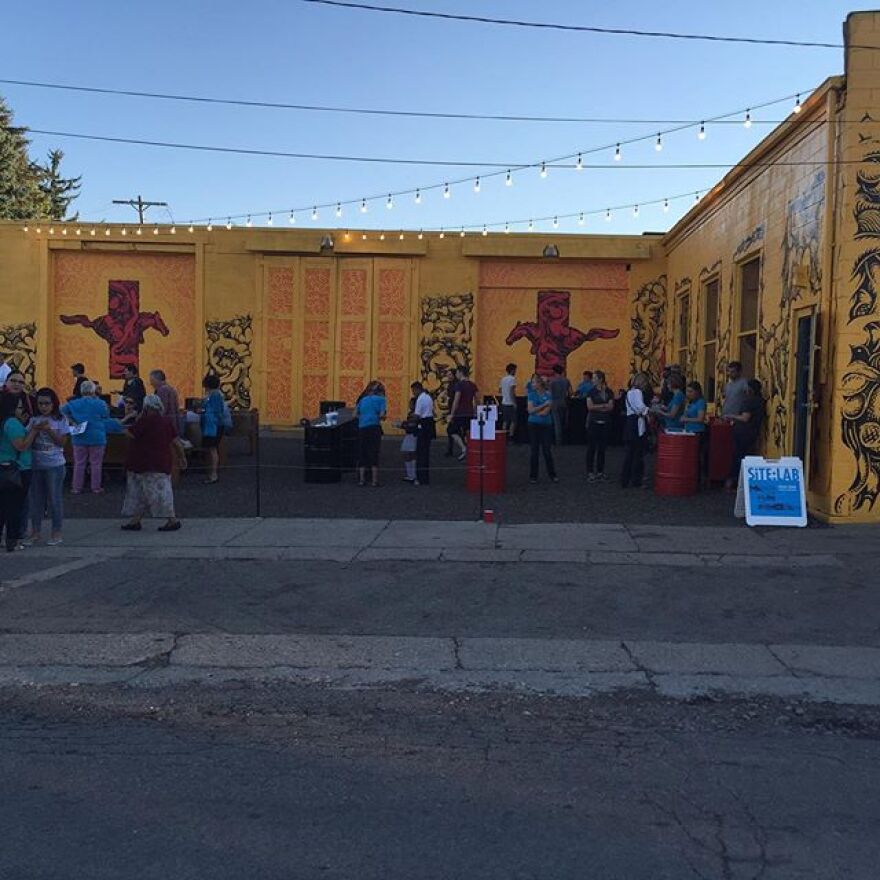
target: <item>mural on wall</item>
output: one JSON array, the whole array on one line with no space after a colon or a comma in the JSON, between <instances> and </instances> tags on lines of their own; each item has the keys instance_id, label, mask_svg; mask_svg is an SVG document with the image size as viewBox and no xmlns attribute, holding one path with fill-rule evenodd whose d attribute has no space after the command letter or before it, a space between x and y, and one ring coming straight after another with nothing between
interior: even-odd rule
<instances>
[{"instance_id":1,"label":"mural on wall","mask_svg":"<svg viewBox=\"0 0 880 880\"><path fill-rule=\"evenodd\" d=\"M650 377L652 385L659 385L664 358L666 308L667 304L667 279L664 274L642 285L636 292L632 302L634 307L630 322L633 337L632 372L645 372Z\"/></svg>"},{"instance_id":2,"label":"mural on wall","mask_svg":"<svg viewBox=\"0 0 880 880\"><path fill-rule=\"evenodd\" d=\"M727 302L727 311L725 316L719 297L719 322L718 351L716 365L717 375L722 377L721 388L726 382L726 371L729 361L733 359L732 344L732 332L734 324L734 307L737 300L737 292L736 288L738 275L736 268L737 263L765 238L765 227L762 223L740 241L733 253L732 263L734 270L730 272Z\"/></svg>"},{"instance_id":3,"label":"mural on wall","mask_svg":"<svg viewBox=\"0 0 880 880\"><path fill-rule=\"evenodd\" d=\"M206 321L205 328L208 372L216 374L220 380L220 388L231 409L251 409L251 381L250 372L253 359L252 348L253 336L251 315L239 315L227 320Z\"/></svg>"},{"instance_id":4,"label":"mural on wall","mask_svg":"<svg viewBox=\"0 0 880 880\"><path fill-rule=\"evenodd\" d=\"M440 414L448 412L449 402L447 398L448 378L447 373L450 368L464 367L472 371L472 353L474 310L474 297L471 292L425 298L421 300L421 329L420 342L421 380L428 391L433 394Z\"/></svg>"},{"instance_id":5,"label":"mural on wall","mask_svg":"<svg viewBox=\"0 0 880 880\"><path fill-rule=\"evenodd\" d=\"M131 280L111 280L108 285L108 305L106 314L93 319L81 314L73 315L59 315L61 322L67 325L80 325L91 330L109 346L109 375L111 379L123 378L125 366L139 367L139 350L144 341L145 331L152 329L167 337L170 332L159 312L140 312L140 282Z\"/></svg>"},{"instance_id":6,"label":"mural on wall","mask_svg":"<svg viewBox=\"0 0 880 880\"><path fill-rule=\"evenodd\" d=\"M822 283L821 260L821 239L825 173L818 172L805 192L790 201L787 207L784 233L781 246L783 254L778 320L771 322L767 320L763 292L764 287L763 264L760 283L759 338L759 370L767 401L767 418L765 428L768 437L777 452L784 451L788 437L789 415L789 369L791 353L791 321L793 304L801 297L803 286L799 277L802 268L806 268L806 281L811 294L818 295Z\"/></svg>"},{"instance_id":7,"label":"mural on wall","mask_svg":"<svg viewBox=\"0 0 880 880\"><path fill-rule=\"evenodd\" d=\"M512 345L523 337L531 343L530 351L535 357L535 372L549 376L555 366L560 366L565 374L568 355L587 342L597 339L614 339L620 334L620 329L592 328L585 332L570 326L570 307L571 295L569 291L553 290L539 290L537 296L536 321L517 322L506 338L506 345Z\"/></svg>"},{"instance_id":8,"label":"mural on wall","mask_svg":"<svg viewBox=\"0 0 880 880\"><path fill-rule=\"evenodd\" d=\"M854 209L854 217L856 224L856 239L880 239L880 174L859 170L856 176L856 203ZM877 291L875 281L875 274L880 268L880 247L872 247L860 254L853 268L852 278L858 282L850 299L849 322L874 314L877 300ZM872 151L863 158L866 163L880 163L880 151Z\"/></svg>"},{"instance_id":9,"label":"mural on wall","mask_svg":"<svg viewBox=\"0 0 880 880\"><path fill-rule=\"evenodd\" d=\"M842 381L843 402L841 428L843 442L854 456L856 472L848 489L836 498L834 507L837 514L848 515L866 506L871 510L880 494L880 323L873 319L864 325L864 337L861 343L850 347L850 360ZM855 240L880 240L880 223L877 218L880 201L880 175L860 170L856 174L857 197L854 212L856 224ZM853 274L856 286L850 299L849 322L876 314L877 294L873 279L880 255L880 247L870 247L861 253L855 263ZM865 163L880 163L880 151L870 151L864 157ZM862 141L875 141L874 137L863 137Z\"/></svg>"},{"instance_id":10,"label":"mural on wall","mask_svg":"<svg viewBox=\"0 0 880 880\"><path fill-rule=\"evenodd\" d=\"M36 381L36 323L20 323L8 325L0 325L0 363L6 361L9 366L23 374L29 387L34 389Z\"/></svg>"}]
</instances>

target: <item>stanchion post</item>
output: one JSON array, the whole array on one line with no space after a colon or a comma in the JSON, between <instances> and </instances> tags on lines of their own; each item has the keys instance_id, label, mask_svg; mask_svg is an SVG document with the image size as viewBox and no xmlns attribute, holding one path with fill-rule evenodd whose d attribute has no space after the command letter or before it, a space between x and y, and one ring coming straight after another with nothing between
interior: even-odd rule
<instances>
[{"instance_id":1,"label":"stanchion post","mask_svg":"<svg viewBox=\"0 0 880 880\"><path fill-rule=\"evenodd\" d=\"M255 411L255 457L256 477L255 481L256 489L256 514L259 519L262 515L261 508L261 444L260 433L259 412Z\"/></svg>"},{"instance_id":2,"label":"stanchion post","mask_svg":"<svg viewBox=\"0 0 880 880\"><path fill-rule=\"evenodd\" d=\"M483 441L484 435L484 415L482 411L479 411L478 425L479 429L479 440L480 444L479 451L479 494L480 498L479 505L479 519L482 520L484 515L484 445Z\"/></svg>"}]
</instances>

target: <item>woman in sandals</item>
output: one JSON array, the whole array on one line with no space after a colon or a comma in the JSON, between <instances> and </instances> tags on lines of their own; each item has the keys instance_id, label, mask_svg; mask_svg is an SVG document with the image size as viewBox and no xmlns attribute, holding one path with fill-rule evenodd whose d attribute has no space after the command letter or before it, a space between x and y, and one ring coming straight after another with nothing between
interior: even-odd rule
<instances>
[{"instance_id":1,"label":"woman in sandals","mask_svg":"<svg viewBox=\"0 0 880 880\"><path fill-rule=\"evenodd\" d=\"M127 481L122 513L130 519L120 527L127 531L138 531L142 529L141 519L148 514L155 518L164 518L165 522L158 531L175 531L181 528L181 523L175 514L171 477L173 456L176 451L173 447L179 443L170 421L163 417L164 407L158 395L147 395L144 399L140 416L128 429L131 438L126 459Z\"/></svg>"}]
</instances>

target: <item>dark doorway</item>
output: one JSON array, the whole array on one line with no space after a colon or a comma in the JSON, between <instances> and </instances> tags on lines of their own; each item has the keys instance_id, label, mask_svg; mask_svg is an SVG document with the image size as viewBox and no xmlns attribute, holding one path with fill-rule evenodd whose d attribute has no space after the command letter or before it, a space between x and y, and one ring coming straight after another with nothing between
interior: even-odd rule
<instances>
[{"instance_id":1,"label":"dark doorway","mask_svg":"<svg viewBox=\"0 0 880 880\"><path fill-rule=\"evenodd\" d=\"M813 384L815 337L815 312L809 312L798 317L796 325L794 427L794 441L793 454L802 460L806 471L809 461L811 424L814 405L813 398Z\"/></svg>"}]
</instances>

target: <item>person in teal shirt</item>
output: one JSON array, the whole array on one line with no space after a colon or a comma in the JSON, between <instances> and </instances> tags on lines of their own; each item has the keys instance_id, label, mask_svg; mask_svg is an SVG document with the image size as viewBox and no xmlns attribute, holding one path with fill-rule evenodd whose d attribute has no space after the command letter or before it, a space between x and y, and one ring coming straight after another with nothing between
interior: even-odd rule
<instances>
[{"instance_id":1,"label":"person in teal shirt","mask_svg":"<svg viewBox=\"0 0 880 880\"><path fill-rule=\"evenodd\" d=\"M659 415L663 417L665 431L681 431L684 427L682 420L686 404L686 400L683 388L684 382L680 374L672 373L668 380L668 386L672 393L672 397L667 405L660 405L656 409Z\"/></svg>"},{"instance_id":2,"label":"person in teal shirt","mask_svg":"<svg viewBox=\"0 0 880 880\"><path fill-rule=\"evenodd\" d=\"M5 532L5 543L7 552L22 549L24 511L30 482L32 457L31 447L40 429L37 425L25 426L26 415L18 395L5 393L0 396L0 536Z\"/></svg>"},{"instance_id":3,"label":"person in teal shirt","mask_svg":"<svg viewBox=\"0 0 880 880\"><path fill-rule=\"evenodd\" d=\"M701 485L706 485L708 474L708 458L707 403L704 396L701 384L697 381L692 381L687 385L686 394L687 400L684 413L681 419L686 432L698 435L699 439L699 454L700 476Z\"/></svg>"},{"instance_id":4,"label":"person in teal shirt","mask_svg":"<svg viewBox=\"0 0 880 880\"><path fill-rule=\"evenodd\" d=\"M381 421L385 419L387 412L387 400L384 387L380 381L371 381L357 402L355 411L358 419L359 459L359 485L365 486L368 469L371 476L371 485L375 487L379 486L379 466L382 434Z\"/></svg>"},{"instance_id":5,"label":"person in teal shirt","mask_svg":"<svg viewBox=\"0 0 880 880\"><path fill-rule=\"evenodd\" d=\"M593 382L593 373L590 371L583 371L582 380L576 390L576 396L579 398L586 399L595 386Z\"/></svg>"},{"instance_id":6,"label":"person in teal shirt","mask_svg":"<svg viewBox=\"0 0 880 880\"><path fill-rule=\"evenodd\" d=\"M529 384L528 399L528 427L530 443L530 483L537 483L539 464L539 454L542 450L547 473L552 482L558 482L551 447L553 436L553 421L551 408L552 398L544 378L536 373Z\"/></svg>"},{"instance_id":7,"label":"person in teal shirt","mask_svg":"<svg viewBox=\"0 0 880 880\"><path fill-rule=\"evenodd\" d=\"M72 448L74 461L71 494L80 494L84 489L86 466L90 472L90 483L92 494L103 494L102 481L102 467L107 441L107 425L109 418L109 409L106 403L96 395L97 385L93 382L87 379L80 387L81 397L72 399L61 407L61 413L79 425L85 423L85 429L80 433L72 434Z\"/></svg>"}]
</instances>

